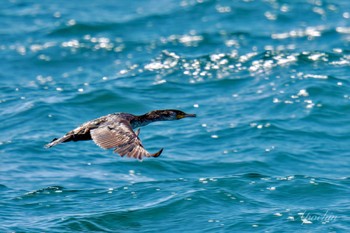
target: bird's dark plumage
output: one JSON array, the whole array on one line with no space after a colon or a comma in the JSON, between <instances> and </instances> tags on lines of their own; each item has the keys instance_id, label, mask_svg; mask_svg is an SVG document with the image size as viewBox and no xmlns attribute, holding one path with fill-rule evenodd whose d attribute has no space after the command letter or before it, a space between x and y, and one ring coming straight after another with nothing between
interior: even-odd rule
<instances>
[{"instance_id":1,"label":"bird's dark plumage","mask_svg":"<svg viewBox=\"0 0 350 233\"><path fill-rule=\"evenodd\" d=\"M157 157L162 153L163 149L160 150L156 153L152 154L145 150L138 136L141 129L138 129L136 133L132 130L141 127L153 122L158 121L178 120L187 117L195 117L195 114L187 114L178 110L155 110L140 116L136 116L128 113L116 113L107 115L85 123L60 138L56 138L46 145L47 149L61 143L72 141L92 140L99 146L104 149L110 149L114 148L114 152L119 154L121 156L126 156L141 159L144 157Z\"/></svg>"}]
</instances>

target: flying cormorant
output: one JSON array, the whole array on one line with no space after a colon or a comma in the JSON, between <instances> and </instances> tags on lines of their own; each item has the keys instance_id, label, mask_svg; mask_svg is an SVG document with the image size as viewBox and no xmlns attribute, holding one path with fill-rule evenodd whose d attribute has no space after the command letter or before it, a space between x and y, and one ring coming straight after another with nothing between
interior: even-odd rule
<instances>
[{"instance_id":1,"label":"flying cormorant","mask_svg":"<svg viewBox=\"0 0 350 233\"><path fill-rule=\"evenodd\" d=\"M145 150L138 136L140 132L139 128L135 133L133 129L144 126L156 121L163 121L178 120L187 117L196 117L196 114L188 114L178 110L157 110L138 116L127 113L113 113L87 122L66 134L60 138L56 138L46 145L47 149L61 143L72 141L92 140L99 146L104 149L109 149L114 148L114 152L119 154L122 157L126 155L129 157L140 159L145 156L148 157L157 157L162 153L163 148L156 153L152 154Z\"/></svg>"}]
</instances>

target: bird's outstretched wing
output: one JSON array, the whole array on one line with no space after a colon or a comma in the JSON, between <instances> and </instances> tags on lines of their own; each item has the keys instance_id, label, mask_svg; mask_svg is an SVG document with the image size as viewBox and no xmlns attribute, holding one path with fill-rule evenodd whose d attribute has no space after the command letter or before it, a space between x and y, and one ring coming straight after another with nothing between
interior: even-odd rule
<instances>
[{"instance_id":1,"label":"bird's outstretched wing","mask_svg":"<svg viewBox=\"0 0 350 233\"><path fill-rule=\"evenodd\" d=\"M145 156L148 157L158 157L162 153L162 149L156 153L152 154L145 150L138 136L139 130L137 134L133 131L131 126L128 121L124 120L120 121L106 124L99 127L90 131L92 139L96 144L102 148L107 149L115 148L114 152L119 154L121 156L126 156L141 159Z\"/></svg>"}]
</instances>

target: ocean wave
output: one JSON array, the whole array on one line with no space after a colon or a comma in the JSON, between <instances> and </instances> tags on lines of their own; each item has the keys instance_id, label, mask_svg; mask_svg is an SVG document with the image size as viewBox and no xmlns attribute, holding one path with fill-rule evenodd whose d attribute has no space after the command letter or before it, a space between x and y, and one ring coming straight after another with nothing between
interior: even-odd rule
<instances>
[{"instance_id":1,"label":"ocean wave","mask_svg":"<svg viewBox=\"0 0 350 233\"><path fill-rule=\"evenodd\" d=\"M70 0L58 4L44 1L35 4L9 1L5 2L0 16L5 27L1 28L0 54L2 58L0 77L0 130L1 184L0 207L1 232L134 232L138 231L159 232L260 232L299 231L303 232L346 231L349 227L349 167L349 124L350 96L348 89L349 45L349 3L340 0L335 4L329 1L233 1L185 0L180 2L172 1L123 2L91 1L78 5ZM63 144L49 150L42 148L46 143L87 121L114 112L126 112L140 114L156 109L171 109L197 114L197 118L155 123L141 129L140 137L146 149L152 152L164 146L164 151L159 158L148 158L140 162L130 158L122 158L110 150L102 150L91 141ZM326 214L328 220L319 219Z\"/></svg>"}]
</instances>

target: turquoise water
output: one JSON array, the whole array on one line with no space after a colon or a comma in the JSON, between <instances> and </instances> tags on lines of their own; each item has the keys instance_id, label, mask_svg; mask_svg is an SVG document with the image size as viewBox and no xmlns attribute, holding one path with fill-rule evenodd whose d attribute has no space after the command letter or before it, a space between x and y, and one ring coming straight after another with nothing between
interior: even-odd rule
<instances>
[{"instance_id":1,"label":"turquoise water","mask_svg":"<svg viewBox=\"0 0 350 233\"><path fill-rule=\"evenodd\" d=\"M3 0L0 12L0 131L0 232L269 232L350 232L349 184L350 117L350 1L301 0L295 1L209 1L203 0L157 1L57 1ZM48 150L42 146L86 121L113 112L125 112L142 114L151 110L173 108L197 114L197 118L185 119L174 122L159 122L142 128L140 136L146 149L153 153L164 146L164 153L158 158L147 158L142 161L120 157L110 151L102 150L91 141L62 144Z\"/></svg>"}]
</instances>

